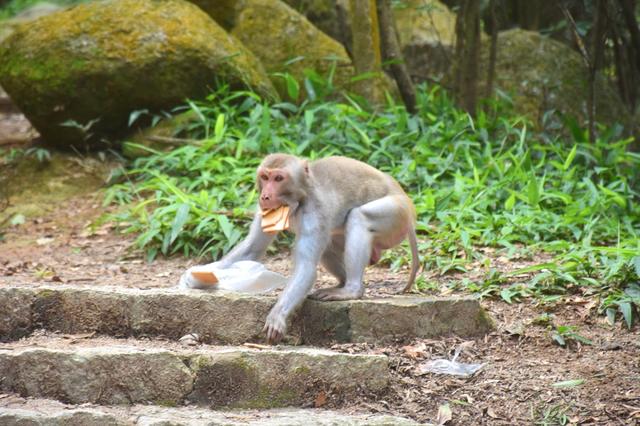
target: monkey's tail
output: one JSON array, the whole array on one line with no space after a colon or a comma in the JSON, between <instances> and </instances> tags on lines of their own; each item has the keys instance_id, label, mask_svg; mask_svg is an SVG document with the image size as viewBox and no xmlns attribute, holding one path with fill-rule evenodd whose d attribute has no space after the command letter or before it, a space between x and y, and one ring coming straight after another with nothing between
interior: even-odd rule
<instances>
[{"instance_id":1,"label":"monkey's tail","mask_svg":"<svg viewBox=\"0 0 640 426\"><path fill-rule=\"evenodd\" d=\"M408 237L411 249L412 255L412 259L411 270L409 280L403 291L405 293L409 292L413 290L414 284L419 267L420 264L418 252L417 239L415 227L412 226L408 234Z\"/></svg>"}]
</instances>

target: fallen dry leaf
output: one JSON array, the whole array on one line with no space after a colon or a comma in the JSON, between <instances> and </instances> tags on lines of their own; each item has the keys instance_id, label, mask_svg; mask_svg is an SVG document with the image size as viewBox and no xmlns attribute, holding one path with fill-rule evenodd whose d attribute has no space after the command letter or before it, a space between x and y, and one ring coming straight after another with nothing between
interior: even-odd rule
<instances>
[{"instance_id":1,"label":"fallen dry leaf","mask_svg":"<svg viewBox=\"0 0 640 426\"><path fill-rule=\"evenodd\" d=\"M444 404L439 406L437 415L436 420L438 426L442 426L446 424L448 422L452 420L452 412L450 407L449 404Z\"/></svg>"},{"instance_id":2,"label":"fallen dry leaf","mask_svg":"<svg viewBox=\"0 0 640 426\"><path fill-rule=\"evenodd\" d=\"M40 246L49 244L54 241L54 238L47 237L43 237L36 240L36 244Z\"/></svg>"},{"instance_id":3,"label":"fallen dry leaf","mask_svg":"<svg viewBox=\"0 0 640 426\"><path fill-rule=\"evenodd\" d=\"M414 346L409 345L405 346L402 347L402 349L409 358L416 359L425 355L426 348L426 344L422 342Z\"/></svg>"},{"instance_id":4,"label":"fallen dry leaf","mask_svg":"<svg viewBox=\"0 0 640 426\"><path fill-rule=\"evenodd\" d=\"M320 391L317 395L314 402L314 406L317 408L319 408L325 405L327 401L327 397L325 392L324 391Z\"/></svg>"},{"instance_id":5,"label":"fallen dry leaf","mask_svg":"<svg viewBox=\"0 0 640 426\"><path fill-rule=\"evenodd\" d=\"M247 342L242 345L249 348L260 349L270 349L271 347L272 346L260 344Z\"/></svg>"},{"instance_id":6,"label":"fallen dry leaf","mask_svg":"<svg viewBox=\"0 0 640 426\"><path fill-rule=\"evenodd\" d=\"M486 411L487 415L492 418L496 419L500 418L494 411L492 407L488 407Z\"/></svg>"}]
</instances>

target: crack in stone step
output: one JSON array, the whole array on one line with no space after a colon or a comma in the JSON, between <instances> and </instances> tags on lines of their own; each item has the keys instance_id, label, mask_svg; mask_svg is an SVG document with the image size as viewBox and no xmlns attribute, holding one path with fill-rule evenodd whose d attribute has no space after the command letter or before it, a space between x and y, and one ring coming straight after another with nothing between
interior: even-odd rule
<instances>
[{"instance_id":1,"label":"crack in stone step","mask_svg":"<svg viewBox=\"0 0 640 426\"><path fill-rule=\"evenodd\" d=\"M235 293L194 291L174 289L129 289L118 287L91 287L59 285L55 286L7 286L0 289L0 340L10 340L26 335L38 328L69 333L93 332L115 336L162 336L175 339L189 333L197 333L204 342L213 343L238 344L264 339L261 332L267 314L275 302L275 297L242 295ZM307 300L292 321L287 343L322 345L331 343L364 342L379 343L409 339L417 337L430 338L454 334L464 338L484 334L493 327L491 320L474 297L433 298L429 297L398 296L384 299L366 299L342 302L322 302Z\"/></svg>"}]
</instances>

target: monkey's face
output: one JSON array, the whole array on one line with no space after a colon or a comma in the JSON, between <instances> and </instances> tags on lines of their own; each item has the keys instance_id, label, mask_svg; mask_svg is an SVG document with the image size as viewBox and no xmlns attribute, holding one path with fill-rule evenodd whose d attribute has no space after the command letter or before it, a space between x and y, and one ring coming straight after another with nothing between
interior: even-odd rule
<instances>
[{"instance_id":1,"label":"monkey's face","mask_svg":"<svg viewBox=\"0 0 640 426\"><path fill-rule=\"evenodd\" d=\"M258 171L258 187L260 191L259 205L262 210L276 209L288 203L287 196L290 192L288 188L291 184L291 177L286 169L274 168L275 169L261 168Z\"/></svg>"}]
</instances>

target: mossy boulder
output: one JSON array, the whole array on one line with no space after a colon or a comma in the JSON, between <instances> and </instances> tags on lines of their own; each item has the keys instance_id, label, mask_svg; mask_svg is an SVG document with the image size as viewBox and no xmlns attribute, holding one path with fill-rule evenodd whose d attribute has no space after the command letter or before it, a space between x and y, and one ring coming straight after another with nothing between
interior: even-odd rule
<instances>
[{"instance_id":1,"label":"mossy boulder","mask_svg":"<svg viewBox=\"0 0 640 426\"><path fill-rule=\"evenodd\" d=\"M279 0L246 0L244 7L236 18L236 22L231 32L236 37L261 60L267 71L271 74L273 82L281 95L287 98L287 90L283 79L272 74L279 72L288 72L299 82L304 81L306 69L314 70L325 77L335 63L336 69L333 81L335 87L344 87L353 75L354 71L351 61L342 45L319 30L302 15Z\"/></svg>"},{"instance_id":2,"label":"mossy boulder","mask_svg":"<svg viewBox=\"0 0 640 426\"><path fill-rule=\"evenodd\" d=\"M400 2L395 2L393 11L402 52L410 74L418 81L430 79L440 79L450 70L455 44L455 27L456 15L443 3L437 0L405 0ZM297 11L305 15L313 24L336 40L342 43L348 51L352 51L352 43L351 24L352 14L349 0L283 0Z\"/></svg>"},{"instance_id":3,"label":"mossy boulder","mask_svg":"<svg viewBox=\"0 0 640 426\"><path fill-rule=\"evenodd\" d=\"M298 12L302 14L319 29L348 48L351 46L351 30L349 24L350 0L282 0Z\"/></svg>"},{"instance_id":4,"label":"mossy boulder","mask_svg":"<svg viewBox=\"0 0 640 426\"><path fill-rule=\"evenodd\" d=\"M240 11L244 6L245 0L189 0L190 2L195 4L212 18L227 31L231 30L235 24L236 17Z\"/></svg>"},{"instance_id":5,"label":"mossy boulder","mask_svg":"<svg viewBox=\"0 0 640 426\"><path fill-rule=\"evenodd\" d=\"M497 51L495 87L512 95L515 109L528 117L537 125L541 125L545 111L554 110L574 117L583 123L587 120L588 72L579 53L564 44L533 31L514 29L499 33ZM598 121L610 124L616 122L630 125L631 118L616 90L607 80L605 76L598 74L595 82L596 98L596 117ZM489 53L488 43L483 43L479 75L486 76Z\"/></svg>"},{"instance_id":6,"label":"mossy boulder","mask_svg":"<svg viewBox=\"0 0 640 426\"><path fill-rule=\"evenodd\" d=\"M127 130L128 118L132 111L142 109L153 111L169 109L189 98L203 97L221 80L235 87L251 88L265 97L276 98L277 94L258 60L233 37L227 33L197 6L182 0L105 0L80 5L22 25L0 45L0 84L49 144L61 147L92 145L103 138L117 138ZM87 130L61 125L70 119L85 126L95 120Z\"/></svg>"},{"instance_id":7,"label":"mossy boulder","mask_svg":"<svg viewBox=\"0 0 640 426\"><path fill-rule=\"evenodd\" d=\"M0 20L0 42L9 36L17 25L25 23L61 10L64 8L57 4L46 2L40 2L22 11L10 19Z\"/></svg>"},{"instance_id":8,"label":"mossy boulder","mask_svg":"<svg viewBox=\"0 0 640 426\"><path fill-rule=\"evenodd\" d=\"M423 81L429 79L441 79L451 68L455 45L455 29L456 15L444 4L436 0L406 0L397 5L393 11L403 56L410 74L416 81Z\"/></svg>"},{"instance_id":9,"label":"mossy boulder","mask_svg":"<svg viewBox=\"0 0 640 426\"><path fill-rule=\"evenodd\" d=\"M41 161L32 155L28 155L3 168L0 178L0 196L9 200L10 206L0 213L0 224L7 218L17 214L21 214L28 218L40 217L59 208L60 203L75 197L97 191L106 185L112 172L120 166L118 162L91 156L78 156L74 154L58 153L53 153L50 159Z\"/></svg>"}]
</instances>

